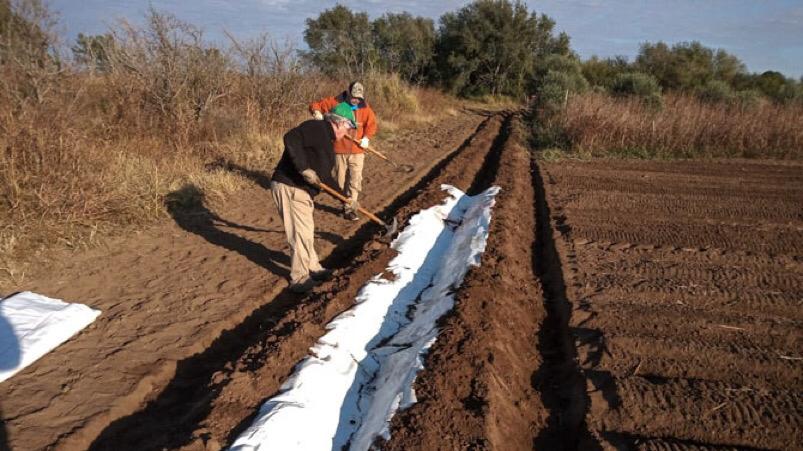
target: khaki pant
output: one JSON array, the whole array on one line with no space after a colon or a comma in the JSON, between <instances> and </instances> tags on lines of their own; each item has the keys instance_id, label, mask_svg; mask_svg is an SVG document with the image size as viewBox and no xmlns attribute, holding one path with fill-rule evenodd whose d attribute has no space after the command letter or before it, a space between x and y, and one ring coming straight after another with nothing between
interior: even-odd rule
<instances>
[{"instance_id":1,"label":"khaki pant","mask_svg":"<svg viewBox=\"0 0 803 451\"><path fill-rule=\"evenodd\" d=\"M336 154L335 177L339 186L346 194L350 201L356 202L362 189L362 173L365 153L358 154ZM346 206L344 210L348 210Z\"/></svg>"},{"instance_id":2,"label":"khaki pant","mask_svg":"<svg viewBox=\"0 0 803 451\"><path fill-rule=\"evenodd\" d=\"M291 249L291 271L290 275L291 283L303 282L310 274L310 272L322 270L317 254L314 248L314 223L313 218L314 204L312 198L305 190L273 181L271 185L272 196L284 225L287 241Z\"/></svg>"}]
</instances>

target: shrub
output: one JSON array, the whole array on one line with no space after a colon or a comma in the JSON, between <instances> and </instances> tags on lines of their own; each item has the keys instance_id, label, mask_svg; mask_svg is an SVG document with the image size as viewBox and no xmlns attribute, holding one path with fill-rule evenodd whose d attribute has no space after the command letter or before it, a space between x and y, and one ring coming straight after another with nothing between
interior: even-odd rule
<instances>
[{"instance_id":1,"label":"shrub","mask_svg":"<svg viewBox=\"0 0 803 451\"><path fill-rule=\"evenodd\" d=\"M734 101L740 108L744 110L753 109L757 108L766 102L765 98L759 91L753 90L742 90L744 91L739 91L734 94Z\"/></svg>"},{"instance_id":2,"label":"shrub","mask_svg":"<svg viewBox=\"0 0 803 451\"><path fill-rule=\"evenodd\" d=\"M625 57L619 56L612 58L600 59L593 55L592 58L582 62L582 72L584 76L593 87L598 90L609 91L613 84L613 82L617 75L624 73L628 73L634 70Z\"/></svg>"},{"instance_id":3,"label":"shrub","mask_svg":"<svg viewBox=\"0 0 803 451\"><path fill-rule=\"evenodd\" d=\"M720 80L730 84L737 77L746 73L746 69L743 63L736 57L720 49L716 50L704 46L697 41L677 43L671 47L661 41L655 44L647 43L642 44L635 65L637 69L653 76L657 79L661 87L667 90L673 90L692 91L699 88L710 80Z\"/></svg>"},{"instance_id":4,"label":"shrub","mask_svg":"<svg viewBox=\"0 0 803 451\"><path fill-rule=\"evenodd\" d=\"M661 93L661 89L656 79L650 75L638 72L618 74L614 79L611 88L611 93L618 97L635 97L651 112L659 111L664 105L664 99Z\"/></svg>"},{"instance_id":5,"label":"shrub","mask_svg":"<svg viewBox=\"0 0 803 451\"><path fill-rule=\"evenodd\" d=\"M697 96L701 101L711 103L729 103L735 100L736 95L730 85L723 81L713 79L697 90Z\"/></svg>"},{"instance_id":6,"label":"shrub","mask_svg":"<svg viewBox=\"0 0 803 451\"><path fill-rule=\"evenodd\" d=\"M384 119L397 120L402 116L417 113L419 108L418 100L406 83L401 80L399 76L394 74L388 75L377 73L373 73L366 77L364 81L370 97L372 107L380 113Z\"/></svg>"},{"instance_id":7,"label":"shrub","mask_svg":"<svg viewBox=\"0 0 803 451\"><path fill-rule=\"evenodd\" d=\"M633 96L645 98L661 94L661 89L656 79L650 75L640 72L626 73L618 74L614 79L611 88L611 93L619 97Z\"/></svg>"}]
</instances>

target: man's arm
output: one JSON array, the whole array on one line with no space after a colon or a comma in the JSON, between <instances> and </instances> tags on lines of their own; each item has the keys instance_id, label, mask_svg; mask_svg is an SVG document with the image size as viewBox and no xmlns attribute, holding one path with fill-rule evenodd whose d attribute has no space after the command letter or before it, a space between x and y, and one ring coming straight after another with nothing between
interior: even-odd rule
<instances>
[{"instance_id":1,"label":"man's arm","mask_svg":"<svg viewBox=\"0 0 803 451\"><path fill-rule=\"evenodd\" d=\"M329 111L337 105L338 103L334 97L326 97L318 101L312 102L309 106L309 112L314 115L315 111L319 111L321 113L325 113Z\"/></svg>"}]
</instances>

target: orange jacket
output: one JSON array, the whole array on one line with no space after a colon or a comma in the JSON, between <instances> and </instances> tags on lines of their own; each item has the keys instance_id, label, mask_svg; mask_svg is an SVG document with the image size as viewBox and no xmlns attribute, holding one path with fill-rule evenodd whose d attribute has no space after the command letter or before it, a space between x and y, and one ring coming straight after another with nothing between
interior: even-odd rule
<instances>
[{"instance_id":1,"label":"orange jacket","mask_svg":"<svg viewBox=\"0 0 803 451\"><path fill-rule=\"evenodd\" d=\"M375 113L365 100L362 100L354 112L358 128L350 132L351 136L358 140L364 137L373 138L377 131L377 125ZM335 97L327 97L315 102L311 103L309 107L310 113L316 110L326 113L342 102L347 102L350 97L346 91ZM340 154L355 154L362 153L365 151L357 144L345 138L334 142L334 152Z\"/></svg>"}]
</instances>

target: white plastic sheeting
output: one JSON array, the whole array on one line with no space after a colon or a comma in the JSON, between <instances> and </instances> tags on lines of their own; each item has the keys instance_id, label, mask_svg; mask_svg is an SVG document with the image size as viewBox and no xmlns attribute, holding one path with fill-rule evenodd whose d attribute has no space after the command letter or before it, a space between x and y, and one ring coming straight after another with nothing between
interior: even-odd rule
<instances>
[{"instance_id":1,"label":"white plastic sheeting","mask_svg":"<svg viewBox=\"0 0 803 451\"><path fill-rule=\"evenodd\" d=\"M357 295L354 307L335 318L327 327L328 331L311 350L312 354L300 362L292 375L281 387L281 393L265 402L251 426L232 445L232 450L339 450L345 446L353 450L366 450L378 435L389 436L388 423L398 408L405 408L416 401L412 387L417 371L422 368L422 357L437 337L436 320L454 307L453 294L471 265L479 265L480 257L485 248L494 199L500 188L494 187L476 196L468 196L456 188L443 185L450 195L443 204L422 211L411 218L410 223L391 245L399 254L389 263L388 270L396 277L392 282L377 276L367 283Z\"/></svg>"},{"instance_id":2,"label":"white plastic sheeting","mask_svg":"<svg viewBox=\"0 0 803 451\"><path fill-rule=\"evenodd\" d=\"M80 304L69 303L25 291L0 300L0 382L9 378L64 342L94 321L101 312Z\"/></svg>"}]
</instances>

